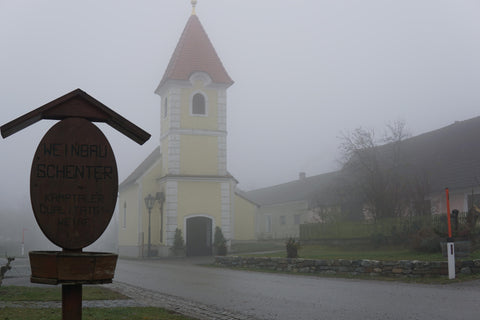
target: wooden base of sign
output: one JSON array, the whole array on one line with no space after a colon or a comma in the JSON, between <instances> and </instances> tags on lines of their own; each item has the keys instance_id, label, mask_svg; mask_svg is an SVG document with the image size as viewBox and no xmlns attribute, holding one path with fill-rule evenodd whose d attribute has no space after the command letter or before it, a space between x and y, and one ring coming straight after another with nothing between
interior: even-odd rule
<instances>
[{"instance_id":1,"label":"wooden base of sign","mask_svg":"<svg viewBox=\"0 0 480 320\"><path fill-rule=\"evenodd\" d=\"M31 283L37 283L54 285L61 284L94 284L111 283L114 275L118 255L111 253L83 252L47 251L33 251L29 253L31 269Z\"/></svg>"},{"instance_id":2,"label":"wooden base of sign","mask_svg":"<svg viewBox=\"0 0 480 320\"><path fill-rule=\"evenodd\" d=\"M31 283L37 283L55 285L62 284L62 320L81 320L82 316L82 284L94 284L111 283L114 275L118 255L110 253L84 252L80 251L35 251L29 252L31 271Z\"/></svg>"}]
</instances>

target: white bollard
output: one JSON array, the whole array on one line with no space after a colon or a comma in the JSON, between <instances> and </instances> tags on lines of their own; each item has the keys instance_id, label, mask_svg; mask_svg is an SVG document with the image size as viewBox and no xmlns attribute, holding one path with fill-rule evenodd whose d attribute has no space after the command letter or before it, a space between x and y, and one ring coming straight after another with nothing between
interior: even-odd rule
<instances>
[{"instance_id":1,"label":"white bollard","mask_svg":"<svg viewBox=\"0 0 480 320\"><path fill-rule=\"evenodd\" d=\"M448 269L449 279L455 279L455 255L454 242L447 242L447 249L448 265Z\"/></svg>"}]
</instances>

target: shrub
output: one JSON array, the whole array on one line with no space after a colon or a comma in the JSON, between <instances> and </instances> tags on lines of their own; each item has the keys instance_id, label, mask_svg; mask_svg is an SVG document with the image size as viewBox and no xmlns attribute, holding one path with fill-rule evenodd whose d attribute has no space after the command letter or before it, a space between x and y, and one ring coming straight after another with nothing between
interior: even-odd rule
<instances>
[{"instance_id":1,"label":"shrub","mask_svg":"<svg viewBox=\"0 0 480 320\"><path fill-rule=\"evenodd\" d=\"M174 255L183 255L185 252L185 245L181 230L177 228L176 228L174 237L174 241L173 246L171 249Z\"/></svg>"},{"instance_id":2,"label":"shrub","mask_svg":"<svg viewBox=\"0 0 480 320\"><path fill-rule=\"evenodd\" d=\"M412 235L411 244L412 249L419 252L432 253L441 252L440 242L440 238L432 228L422 228L416 233Z\"/></svg>"},{"instance_id":3,"label":"shrub","mask_svg":"<svg viewBox=\"0 0 480 320\"><path fill-rule=\"evenodd\" d=\"M214 243L213 243L216 255L225 256L227 253L227 240L226 240L220 227L217 226L215 229L214 239Z\"/></svg>"},{"instance_id":4,"label":"shrub","mask_svg":"<svg viewBox=\"0 0 480 320\"><path fill-rule=\"evenodd\" d=\"M292 237L291 237L287 239L286 244L287 258L297 258L299 257L298 252L299 249L300 251L300 243L297 241Z\"/></svg>"}]
</instances>

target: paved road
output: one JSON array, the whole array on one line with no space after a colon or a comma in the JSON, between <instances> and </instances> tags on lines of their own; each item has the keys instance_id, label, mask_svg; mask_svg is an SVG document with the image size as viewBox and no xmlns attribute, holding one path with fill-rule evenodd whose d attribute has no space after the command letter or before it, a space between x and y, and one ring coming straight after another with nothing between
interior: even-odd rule
<instances>
[{"instance_id":1,"label":"paved road","mask_svg":"<svg viewBox=\"0 0 480 320\"><path fill-rule=\"evenodd\" d=\"M358 319L478 319L480 315L480 281L459 284L441 285L424 285L358 280L350 280L274 274L270 274L205 267L192 264L190 260L155 260L149 261L119 260L116 273L115 280L166 294L248 315L255 318L269 320Z\"/></svg>"},{"instance_id":2,"label":"paved road","mask_svg":"<svg viewBox=\"0 0 480 320\"><path fill-rule=\"evenodd\" d=\"M114 283L102 285L121 293L131 298L127 300L87 300L82 302L83 307L97 307L101 308L124 307L159 307L175 311L199 320L257 320L250 316L210 305L207 305L190 300L146 289L120 282L114 280ZM30 264L27 258L16 258L11 265L12 269L8 271L3 284L7 286L32 286L53 287L50 285L32 284L30 281ZM0 319L2 314L1 310L6 307L17 308L61 308L61 301L0 301ZM0 258L0 265L7 263Z\"/></svg>"}]
</instances>

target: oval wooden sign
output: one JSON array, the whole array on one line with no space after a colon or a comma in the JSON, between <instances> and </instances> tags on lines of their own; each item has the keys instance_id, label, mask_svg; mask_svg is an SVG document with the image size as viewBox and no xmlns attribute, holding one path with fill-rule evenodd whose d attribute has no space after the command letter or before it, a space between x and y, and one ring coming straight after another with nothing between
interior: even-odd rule
<instances>
[{"instance_id":1,"label":"oval wooden sign","mask_svg":"<svg viewBox=\"0 0 480 320\"><path fill-rule=\"evenodd\" d=\"M57 123L45 134L36 150L31 168L30 185L31 201L35 217L41 229L48 239L62 248L74 250L84 248L98 239L108 226L115 208L118 191L118 173L113 151L108 141L101 131L88 120L81 118L67 118Z\"/></svg>"}]
</instances>

